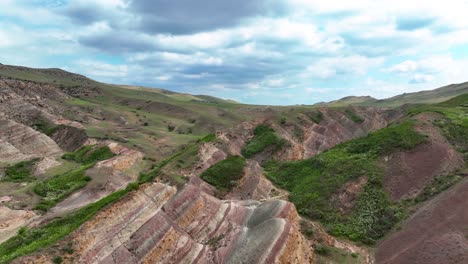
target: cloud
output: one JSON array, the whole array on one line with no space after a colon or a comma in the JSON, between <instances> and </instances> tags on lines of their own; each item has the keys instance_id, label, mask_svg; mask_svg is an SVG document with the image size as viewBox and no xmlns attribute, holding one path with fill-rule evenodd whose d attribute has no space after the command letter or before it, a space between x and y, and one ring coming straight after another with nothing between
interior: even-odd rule
<instances>
[{"instance_id":1,"label":"cloud","mask_svg":"<svg viewBox=\"0 0 468 264\"><path fill-rule=\"evenodd\" d=\"M310 103L354 94L363 95L370 94L378 97L394 95L398 92L432 88L466 79L463 69L467 69L468 21L466 17L467 0L453 0L449 3L437 1L408 0L380 1L367 0L345 1L292 0L226 1L204 0L199 1L135 0L17 0L2 0L0 4L0 60L5 63L50 67L64 67L102 81L161 87L178 91L227 97L250 103Z\"/></svg>"},{"instance_id":2,"label":"cloud","mask_svg":"<svg viewBox=\"0 0 468 264\"><path fill-rule=\"evenodd\" d=\"M176 35L187 34L209 31L236 25L244 19L254 16L275 15L282 13L283 7L282 1L270 0L259 0L253 1L249 0L227 1L221 1L201 0L197 1L187 0L172 1L158 0L133 0L129 8L134 12L139 15L140 21L140 28L146 32L155 33L168 33Z\"/></svg>"},{"instance_id":3,"label":"cloud","mask_svg":"<svg viewBox=\"0 0 468 264\"><path fill-rule=\"evenodd\" d=\"M395 65L386 70L388 71L386 72L397 73L410 73L416 71L418 68L418 64L414 61L408 60L401 63Z\"/></svg>"},{"instance_id":4,"label":"cloud","mask_svg":"<svg viewBox=\"0 0 468 264\"><path fill-rule=\"evenodd\" d=\"M434 80L434 77L432 75L418 74L414 74L409 81L410 84L413 84L426 83L430 82Z\"/></svg>"},{"instance_id":5,"label":"cloud","mask_svg":"<svg viewBox=\"0 0 468 264\"><path fill-rule=\"evenodd\" d=\"M434 18L416 18L409 17L405 18L399 18L397 21L397 29L400 30L410 31L418 29L424 28L432 24L435 20Z\"/></svg>"},{"instance_id":6,"label":"cloud","mask_svg":"<svg viewBox=\"0 0 468 264\"><path fill-rule=\"evenodd\" d=\"M337 77L349 76L353 77L356 75L363 75L367 72L370 67L378 66L383 62L382 58L369 58L362 56L349 56L347 57L338 57L321 59L312 65L308 66L303 76L313 76L324 79L339 78Z\"/></svg>"}]
</instances>

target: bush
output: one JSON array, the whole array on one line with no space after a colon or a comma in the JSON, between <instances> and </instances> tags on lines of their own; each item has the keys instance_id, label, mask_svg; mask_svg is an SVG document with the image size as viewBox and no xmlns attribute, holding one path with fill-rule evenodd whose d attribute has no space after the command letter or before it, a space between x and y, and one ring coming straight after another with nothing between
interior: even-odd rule
<instances>
[{"instance_id":1,"label":"bush","mask_svg":"<svg viewBox=\"0 0 468 264\"><path fill-rule=\"evenodd\" d=\"M322 121L324 117L322 112L318 110L316 111L315 111L307 113L306 114L309 118L310 119L317 124L318 124Z\"/></svg>"},{"instance_id":2,"label":"bush","mask_svg":"<svg viewBox=\"0 0 468 264\"><path fill-rule=\"evenodd\" d=\"M330 248L321 244L316 244L315 247L315 251L317 254L327 256L325 255L330 255L331 251Z\"/></svg>"},{"instance_id":3,"label":"bush","mask_svg":"<svg viewBox=\"0 0 468 264\"><path fill-rule=\"evenodd\" d=\"M57 264L61 264L63 261L62 257L58 256L57 256L53 258L53 263Z\"/></svg>"},{"instance_id":4,"label":"bush","mask_svg":"<svg viewBox=\"0 0 468 264\"><path fill-rule=\"evenodd\" d=\"M405 121L405 122L382 129L370 134L366 137L353 140L342 145L351 153L370 153L380 155L387 154L395 150L411 150L416 146L426 141L426 137L424 135L420 134L413 129L413 122L409 121Z\"/></svg>"},{"instance_id":5,"label":"bush","mask_svg":"<svg viewBox=\"0 0 468 264\"><path fill-rule=\"evenodd\" d=\"M237 181L243 176L243 170L245 165L245 161L242 157L236 156L231 156L226 159L219 162L215 164L202 173L201 178L207 182L211 184L221 191L225 191L229 190L235 186Z\"/></svg>"},{"instance_id":6,"label":"bush","mask_svg":"<svg viewBox=\"0 0 468 264\"><path fill-rule=\"evenodd\" d=\"M1 181L16 182L28 182L36 180L36 178L32 175L32 171L33 167L39 159L32 159L34 160L20 162L14 165L10 166L7 167L5 171L5 177L1 179L3 180Z\"/></svg>"},{"instance_id":7,"label":"bush","mask_svg":"<svg viewBox=\"0 0 468 264\"><path fill-rule=\"evenodd\" d=\"M350 109L346 109L345 112L346 116L352 120L353 122L358 123L363 123L365 120L361 117L356 114L351 110Z\"/></svg>"},{"instance_id":8,"label":"bush","mask_svg":"<svg viewBox=\"0 0 468 264\"><path fill-rule=\"evenodd\" d=\"M108 146L94 147L96 146L84 146L73 152L64 154L62 158L67 160L71 160L79 163L88 164L96 163L96 162L104 160L109 159L116 155L110 150Z\"/></svg>"},{"instance_id":9,"label":"bush","mask_svg":"<svg viewBox=\"0 0 468 264\"><path fill-rule=\"evenodd\" d=\"M215 140L216 140L216 135L214 134L208 134L208 135L200 139L199 138L199 142L203 142L206 143L211 142Z\"/></svg>"},{"instance_id":10,"label":"bush","mask_svg":"<svg viewBox=\"0 0 468 264\"><path fill-rule=\"evenodd\" d=\"M254 137L248 142L246 144L242 150L242 155L247 158L249 158L260 152L264 151L267 147L274 146L274 150L280 149L284 145L285 141L278 137L273 129L266 125L263 124L256 127L254 131Z\"/></svg>"},{"instance_id":11,"label":"bush","mask_svg":"<svg viewBox=\"0 0 468 264\"><path fill-rule=\"evenodd\" d=\"M61 127L54 124L49 121L42 118L37 118L39 119L35 120L35 123L31 125L32 128L36 130L49 136L55 133L55 132Z\"/></svg>"},{"instance_id":12,"label":"bush","mask_svg":"<svg viewBox=\"0 0 468 264\"><path fill-rule=\"evenodd\" d=\"M87 164L89 165L84 165L77 169L61 174L55 176L42 182L37 183L34 187L34 192L39 195L43 197L43 200L36 205L35 209L44 211L48 210L56 204L67 197L72 193L77 190L86 186L87 182L92 179L88 176L84 175L85 171L95 164Z\"/></svg>"}]
</instances>

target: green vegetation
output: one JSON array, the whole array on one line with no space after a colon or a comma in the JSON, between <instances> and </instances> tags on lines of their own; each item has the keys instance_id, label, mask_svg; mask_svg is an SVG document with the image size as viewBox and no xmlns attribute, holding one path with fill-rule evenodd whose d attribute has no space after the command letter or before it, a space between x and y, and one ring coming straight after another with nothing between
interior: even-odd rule
<instances>
[{"instance_id":1,"label":"green vegetation","mask_svg":"<svg viewBox=\"0 0 468 264\"><path fill-rule=\"evenodd\" d=\"M451 174L444 176L440 176L432 180L431 184L425 187L423 191L415 198L415 202L422 202L427 200L444 191L458 182L463 178L462 176L455 174Z\"/></svg>"},{"instance_id":2,"label":"green vegetation","mask_svg":"<svg viewBox=\"0 0 468 264\"><path fill-rule=\"evenodd\" d=\"M69 160L84 164L90 164L103 160L109 159L113 157L114 155L110 149L106 146L99 147L91 146L84 146L79 149L73 152L64 154L62 158L66 160Z\"/></svg>"},{"instance_id":3,"label":"green vegetation","mask_svg":"<svg viewBox=\"0 0 468 264\"><path fill-rule=\"evenodd\" d=\"M54 264L61 264L63 261L62 257L58 256L54 257L53 260Z\"/></svg>"},{"instance_id":4,"label":"green vegetation","mask_svg":"<svg viewBox=\"0 0 468 264\"><path fill-rule=\"evenodd\" d=\"M306 114L311 120L317 124L318 124L322 121L324 117L322 112L318 110L315 111L306 113Z\"/></svg>"},{"instance_id":5,"label":"green vegetation","mask_svg":"<svg viewBox=\"0 0 468 264\"><path fill-rule=\"evenodd\" d=\"M242 157L236 156L231 156L226 159L219 162L215 164L206 170L201 176L202 179L211 184L220 190L225 191L229 190L236 185L236 181L240 179L243 175L243 169L245 165L245 161Z\"/></svg>"},{"instance_id":6,"label":"green vegetation","mask_svg":"<svg viewBox=\"0 0 468 264\"><path fill-rule=\"evenodd\" d=\"M60 127L42 118L37 118L35 121L35 123L31 125L32 128L36 130L49 136L55 133Z\"/></svg>"},{"instance_id":7,"label":"green vegetation","mask_svg":"<svg viewBox=\"0 0 468 264\"><path fill-rule=\"evenodd\" d=\"M84 165L79 168L66 173L57 175L53 177L42 182L37 183L34 188L34 192L43 198L35 207L35 209L40 210L46 211L67 197L75 191L84 187L92 179L88 176L85 176L85 171L95 165L93 164L87 164L89 165Z\"/></svg>"},{"instance_id":8,"label":"green vegetation","mask_svg":"<svg viewBox=\"0 0 468 264\"><path fill-rule=\"evenodd\" d=\"M216 135L214 134L208 134L208 135L200 139L199 138L199 142L208 143L216 140Z\"/></svg>"},{"instance_id":9,"label":"green vegetation","mask_svg":"<svg viewBox=\"0 0 468 264\"><path fill-rule=\"evenodd\" d=\"M413 129L413 122L409 121L405 121L397 125L393 125L369 134L368 136L356 139L343 144L348 152L358 154L363 153L367 153L379 155L387 154L395 150L410 150L421 143L425 142L425 136L418 133Z\"/></svg>"},{"instance_id":10,"label":"green vegetation","mask_svg":"<svg viewBox=\"0 0 468 264\"><path fill-rule=\"evenodd\" d=\"M338 264L358 264L365 263L365 260L356 253L350 253L342 249L334 247L328 247L321 245L318 247L317 258L316 263L321 264L335 263ZM317 245L316 250L317 252Z\"/></svg>"},{"instance_id":11,"label":"green vegetation","mask_svg":"<svg viewBox=\"0 0 468 264\"><path fill-rule=\"evenodd\" d=\"M5 171L5 176L1 179L2 181L15 182L28 182L36 180L36 178L32 175L32 171L33 167L35 164L39 159L34 159L32 160L20 162L14 165L10 166L7 167Z\"/></svg>"},{"instance_id":12,"label":"green vegetation","mask_svg":"<svg viewBox=\"0 0 468 264\"><path fill-rule=\"evenodd\" d=\"M71 153L64 154L62 158L68 160L74 161L83 164L82 166L67 172L56 175L44 181L37 183L34 187L34 192L43 198L35 207L35 209L44 211L48 210L77 190L83 188L91 179L90 177L85 175L85 171L95 165L99 161L108 159L114 156L114 155L107 146L100 147L90 146L85 146Z\"/></svg>"},{"instance_id":13,"label":"green vegetation","mask_svg":"<svg viewBox=\"0 0 468 264\"><path fill-rule=\"evenodd\" d=\"M71 214L59 219L57 219L41 227L29 229L27 229L21 233L0 244L0 264L8 263L14 259L34 252L45 247L52 245L76 229L81 225L107 206L117 201L127 193L137 188L139 184L130 184L124 189L116 192L94 203L88 205Z\"/></svg>"},{"instance_id":14,"label":"green vegetation","mask_svg":"<svg viewBox=\"0 0 468 264\"><path fill-rule=\"evenodd\" d=\"M397 206L392 204L382 188L382 178L381 171L377 164L378 156L400 149L410 149L423 142L426 138L414 131L410 120L400 124L391 126L370 134L366 137L357 139L338 145L331 149L310 159L305 160L281 163L276 161L271 161L264 164L267 175L275 184L290 191L290 200L294 203L301 214L321 221L329 228L332 234L347 237L353 240L357 240L367 243L371 243L385 234L399 219L400 213ZM348 214L340 214L337 208L330 201L333 195L346 183L363 176L367 177L369 181L360 195L352 213Z\"/></svg>"},{"instance_id":15,"label":"green vegetation","mask_svg":"<svg viewBox=\"0 0 468 264\"><path fill-rule=\"evenodd\" d=\"M346 109L345 112L346 116L352 120L352 121L356 123L360 123L364 122L364 119L356 114L351 110L350 109Z\"/></svg>"},{"instance_id":16,"label":"green vegetation","mask_svg":"<svg viewBox=\"0 0 468 264\"><path fill-rule=\"evenodd\" d=\"M408 109L408 115L416 115L425 112L434 112L442 115L442 117L434 122L442 131L445 137L449 140L451 144L455 146L459 152L465 154L465 160L468 160L468 94L463 94L444 102L432 105L421 105Z\"/></svg>"},{"instance_id":17,"label":"green vegetation","mask_svg":"<svg viewBox=\"0 0 468 264\"><path fill-rule=\"evenodd\" d=\"M275 149L279 149L283 146L285 141L278 137L275 132L272 128L265 124L261 124L255 128L254 133L254 137L248 142L246 144L242 150L242 155L247 158L249 158L256 154L261 152L270 146L274 146Z\"/></svg>"},{"instance_id":18,"label":"green vegetation","mask_svg":"<svg viewBox=\"0 0 468 264\"><path fill-rule=\"evenodd\" d=\"M166 159L153 168L151 172L147 174L142 173L138 182L131 183L124 189L116 192L94 203L88 205L62 218L53 221L41 227L30 229L22 228L21 233L0 244L0 264L8 263L14 259L34 252L52 245L69 234L91 218L101 210L122 198L131 191L137 190L140 185L153 180L166 165L186 152L198 147L198 144L194 145L190 145ZM86 156L96 157L88 153L90 150L85 151L80 149L68 156L74 160L90 160L82 157ZM73 171L74 172L80 171L83 167L95 165L92 163ZM67 247L66 250L72 252L71 248ZM98 157L95 161L100 159ZM100 153L106 153L105 151Z\"/></svg>"}]
</instances>

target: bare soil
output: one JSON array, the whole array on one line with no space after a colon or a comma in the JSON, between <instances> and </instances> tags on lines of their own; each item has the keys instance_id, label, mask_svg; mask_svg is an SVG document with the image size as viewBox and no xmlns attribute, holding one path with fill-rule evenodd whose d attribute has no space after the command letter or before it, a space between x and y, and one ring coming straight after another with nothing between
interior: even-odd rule
<instances>
[{"instance_id":1,"label":"bare soil","mask_svg":"<svg viewBox=\"0 0 468 264\"><path fill-rule=\"evenodd\" d=\"M422 207L404 224L403 228L387 238L378 245L376 257L377 263L388 264L392 263L405 264L431 264L468 263L468 178L464 181L443 193Z\"/></svg>"}]
</instances>

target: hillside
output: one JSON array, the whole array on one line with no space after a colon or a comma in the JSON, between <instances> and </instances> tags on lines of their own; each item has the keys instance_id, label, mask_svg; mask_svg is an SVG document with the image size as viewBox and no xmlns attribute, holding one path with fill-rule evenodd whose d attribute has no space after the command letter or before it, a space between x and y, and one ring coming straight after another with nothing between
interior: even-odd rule
<instances>
[{"instance_id":1,"label":"hillside","mask_svg":"<svg viewBox=\"0 0 468 264\"><path fill-rule=\"evenodd\" d=\"M329 107L338 107L354 105L358 105L371 104L378 100L370 96L348 96L337 100L328 102L324 102L315 104L315 105Z\"/></svg>"},{"instance_id":2,"label":"hillside","mask_svg":"<svg viewBox=\"0 0 468 264\"><path fill-rule=\"evenodd\" d=\"M408 104L429 104L442 102L462 94L468 93L468 81L467 83L453 84L442 87L436 89L411 93L406 93L389 98L380 100L367 96L349 96L333 101L320 103L316 105L331 107L340 107L354 105L385 107L396 107Z\"/></svg>"},{"instance_id":3,"label":"hillside","mask_svg":"<svg viewBox=\"0 0 468 264\"><path fill-rule=\"evenodd\" d=\"M335 106L259 106L242 104L209 96L182 94L160 89L99 83L82 76L55 69L43 70L0 65L0 233L0 263L141 263L376 263L443 263L450 259L460 264L468 258L468 243L464 240L466 167L468 155L468 100L465 85L445 87L432 92L404 95L405 100L427 100L435 103L389 108L352 105L370 101L380 104L367 97L350 97L334 102ZM396 97L389 104L400 104L404 99ZM433 226L437 219L437 227L429 231L422 227ZM450 219L437 218L450 212Z\"/></svg>"}]
</instances>

